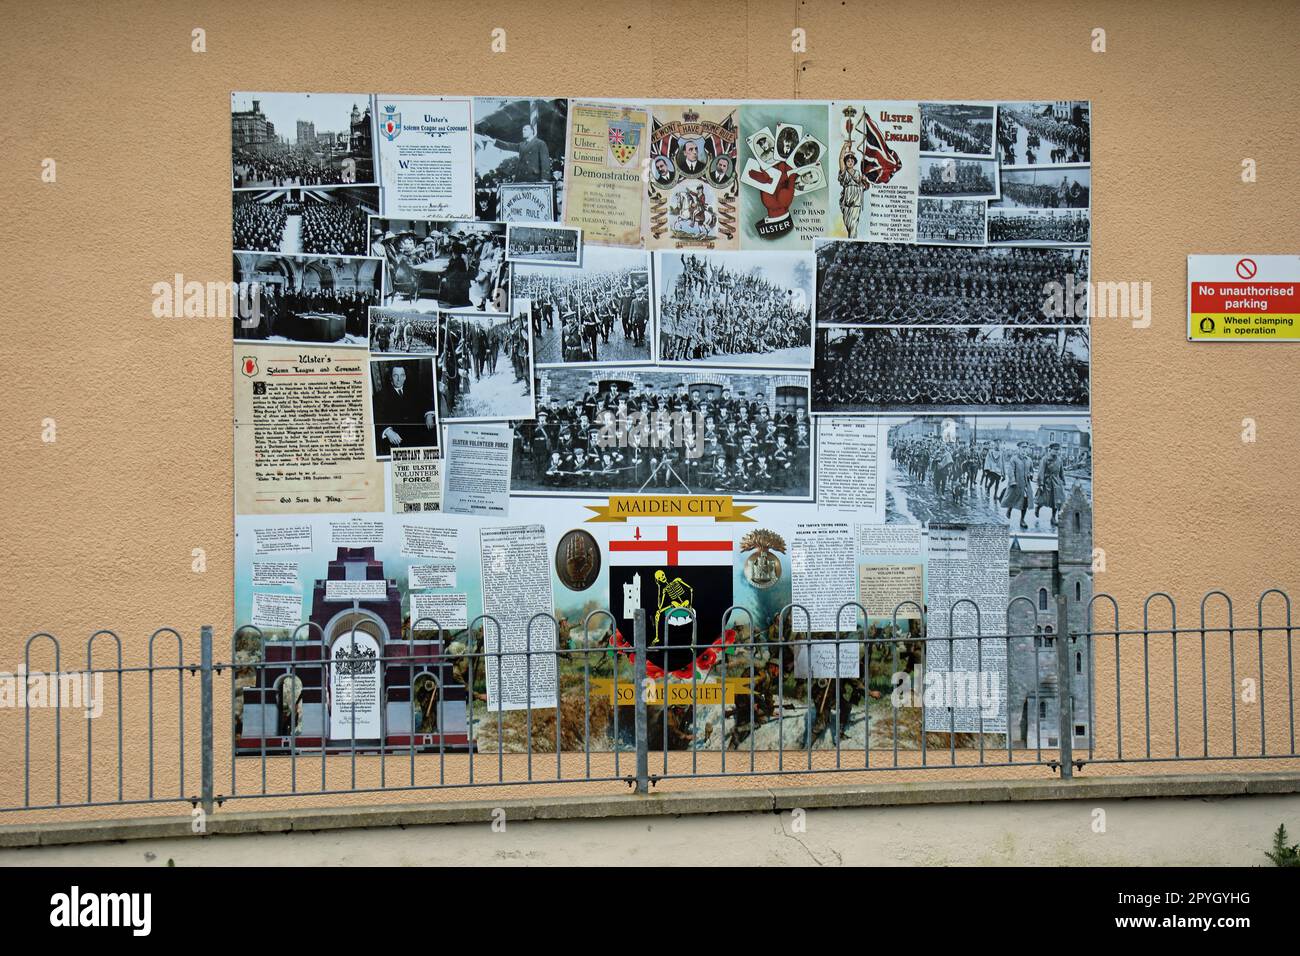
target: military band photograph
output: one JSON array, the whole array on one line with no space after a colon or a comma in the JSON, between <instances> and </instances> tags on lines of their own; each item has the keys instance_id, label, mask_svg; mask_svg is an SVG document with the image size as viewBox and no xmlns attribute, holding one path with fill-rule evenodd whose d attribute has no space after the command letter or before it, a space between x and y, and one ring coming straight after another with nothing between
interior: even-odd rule
<instances>
[{"instance_id":1,"label":"military band photograph","mask_svg":"<svg viewBox=\"0 0 1300 956\"><path fill-rule=\"evenodd\" d=\"M1090 162L1090 104L1086 101L1005 102L999 106L997 120L998 155L1004 167Z\"/></svg>"},{"instance_id":2,"label":"military band photograph","mask_svg":"<svg viewBox=\"0 0 1300 956\"><path fill-rule=\"evenodd\" d=\"M505 257L506 227L505 223L445 220L403 220L370 218L371 254L384 260L384 305L422 309L474 309L485 312L504 313L509 310L509 289L510 269Z\"/></svg>"},{"instance_id":3,"label":"military band photograph","mask_svg":"<svg viewBox=\"0 0 1300 956\"><path fill-rule=\"evenodd\" d=\"M579 369L543 369L538 372L538 400L535 420L514 423L514 458L510 485L514 494L587 496L621 493L729 494L739 497L810 500L813 474L812 425L808 412L807 373L721 373L631 369L601 373Z\"/></svg>"},{"instance_id":4,"label":"military band photograph","mask_svg":"<svg viewBox=\"0 0 1300 956\"><path fill-rule=\"evenodd\" d=\"M483 314L476 312L440 312L438 402L442 421L449 423L500 421L532 418L534 409L534 387L532 341L527 300L515 300L512 312L506 315Z\"/></svg>"},{"instance_id":5,"label":"military band photograph","mask_svg":"<svg viewBox=\"0 0 1300 956\"><path fill-rule=\"evenodd\" d=\"M815 260L810 252L681 252L656 252L658 358L661 364L740 366L752 365L773 368L810 368L812 363L812 330L815 299Z\"/></svg>"},{"instance_id":6,"label":"military band photograph","mask_svg":"<svg viewBox=\"0 0 1300 956\"><path fill-rule=\"evenodd\" d=\"M1002 248L965 248L948 246L891 244L844 240L821 240L816 246L817 274L817 319L819 326L901 325L1031 325L1087 324L1086 296L1066 320L1045 310L1048 288L1085 290L1089 277L1089 253L1086 249Z\"/></svg>"},{"instance_id":7,"label":"military band photograph","mask_svg":"<svg viewBox=\"0 0 1300 956\"><path fill-rule=\"evenodd\" d=\"M652 364L654 343L650 332L650 312L649 253L640 250L586 245L581 266L550 266L520 263L512 267L512 284L515 297L530 300L536 363L539 367L601 365Z\"/></svg>"},{"instance_id":8,"label":"military band photograph","mask_svg":"<svg viewBox=\"0 0 1300 956\"><path fill-rule=\"evenodd\" d=\"M436 386L434 359L430 357L394 359L372 359L370 363L372 421L375 434L376 458L383 460L390 459L392 448L439 447L440 433L435 396Z\"/></svg>"},{"instance_id":9,"label":"military band photograph","mask_svg":"<svg viewBox=\"0 0 1300 956\"><path fill-rule=\"evenodd\" d=\"M927 526L931 523L1006 524L1014 534L1055 535L1062 506L1077 486L1089 501L1092 496L1091 422L1087 416L1028 416L1008 417L983 415L975 416L916 416L883 420L886 437L886 522Z\"/></svg>"},{"instance_id":10,"label":"military band photograph","mask_svg":"<svg viewBox=\"0 0 1300 956\"><path fill-rule=\"evenodd\" d=\"M921 129L920 152L925 153L937 153L994 159L994 140L996 107L990 104L938 103L922 102L920 106Z\"/></svg>"},{"instance_id":11,"label":"military band photograph","mask_svg":"<svg viewBox=\"0 0 1300 956\"><path fill-rule=\"evenodd\" d=\"M1087 411L1090 400L1089 366L1090 346L1088 329L1073 328L975 327L965 329L873 327L853 328L831 326L817 329L817 359L812 379L813 413L874 413L923 409L929 413L996 412L1054 412Z\"/></svg>"},{"instance_id":12,"label":"military band photograph","mask_svg":"<svg viewBox=\"0 0 1300 956\"><path fill-rule=\"evenodd\" d=\"M510 261L563 266L577 266L581 263L582 250L581 229L575 227L507 224L506 258Z\"/></svg>"},{"instance_id":13,"label":"military band photograph","mask_svg":"<svg viewBox=\"0 0 1300 956\"><path fill-rule=\"evenodd\" d=\"M292 255L315 254L363 256L368 254L368 219L379 212L378 187L330 187L233 191L232 198L233 249L280 253Z\"/></svg>"},{"instance_id":14,"label":"military band photograph","mask_svg":"<svg viewBox=\"0 0 1300 956\"><path fill-rule=\"evenodd\" d=\"M232 155L233 184L235 188L266 188L369 184L376 184L369 94L248 92L231 93Z\"/></svg>"},{"instance_id":15,"label":"military band photograph","mask_svg":"<svg viewBox=\"0 0 1300 956\"><path fill-rule=\"evenodd\" d=\"M369 313L369 340L372 353L407 354L436 354L439 322L437 313L405 309L381 308L370 308Z\"/></svg>"},{"instance_id":16,"label":"military band photograph","mask_svg":"<svg viewBox=\"0 0 1300 956\"><path fill-rule=\"evenodd\" d=\"M280 343L329 344L366 347L369 307L379 304L381 261L372 257L294 256L239 251L233 255L234 279L242 287L255 289L257 306L250 315L234 317L234 339Z\"/></svg>"}]
</instances>

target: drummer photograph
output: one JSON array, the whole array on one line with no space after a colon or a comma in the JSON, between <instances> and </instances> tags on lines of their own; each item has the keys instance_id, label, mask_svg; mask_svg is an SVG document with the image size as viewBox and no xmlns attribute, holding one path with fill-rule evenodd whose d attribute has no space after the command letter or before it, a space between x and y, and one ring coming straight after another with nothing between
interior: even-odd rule
<instances>
[{"instance_id":1,"label":"drummer photograph","mask_svg":"<svg viewBox=\"0 0 1300 956\"><path fill-rule=\"evenodd\" d=\"M370 254L384 259L383 306L421 309L470 309L504 315L510 308L509 282L510 270L505 256L506 223L445 220L397 220L372 217L370 221Z\"/></svg>"}]
</instances>

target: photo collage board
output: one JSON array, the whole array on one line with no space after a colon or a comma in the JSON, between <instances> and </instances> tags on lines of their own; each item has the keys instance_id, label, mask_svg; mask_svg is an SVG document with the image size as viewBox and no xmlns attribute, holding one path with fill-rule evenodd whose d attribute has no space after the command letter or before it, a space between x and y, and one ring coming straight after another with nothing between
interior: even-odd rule
<instances>
[{"instance_id":1,"label":"photo collage board","mask_svg":"<svg viewBox=\"0 0 1300 956\"><path fill-rule=\"evenodd\" d=\"M232 92L232 198L236 653L259 665L238 673L236 752L536 750L632 748L635 616L645 612L652 740L678 751L1056 746L1056 700L1039 699L1045 667L1056 668L1062 596L1069 630L1083 629L1092 592L1091 265L1090 105L1087 101L679 101L349 93ZM1075 743L1091 740L1090 660L1072 644ZM971 688L921 707L924 686Z\"/></svg>"}]
</instances>

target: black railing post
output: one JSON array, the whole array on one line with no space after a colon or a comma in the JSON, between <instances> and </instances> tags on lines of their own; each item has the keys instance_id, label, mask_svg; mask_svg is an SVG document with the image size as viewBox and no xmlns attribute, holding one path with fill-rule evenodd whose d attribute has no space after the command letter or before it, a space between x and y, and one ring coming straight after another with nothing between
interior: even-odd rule
<instances>
[{"instance_id":1,"label":"black railing post","mask_svg":"<svg viewBox=\"0 0 1300 956\"><path fill-rule=\"evenodd\" d=\"M201 696L201 805L205 816L213 813L214 795L213 707L213 669L212 626L201 626L200 692Z\"/></svg>"},{"instance_id":2,"label":"black railing post","mask_svg":"<svg viewBox=\"0 0 1300 956\"><path fill-rule=\"evenodd\" d=\"M634 723L636 754L636 770L635 793L647 795L649 787L648 760L648 722L646 694L647 690L647 662L646 615L644 609L637 609L634 613L633 642L635 660L633 669L635 698Z\"/></svg>"},{"instance_id":3,"label":"black railing post","mask_svg":"<svg viewBox=\"0 0 1300 956\"><path fill-rule=\"evenodd\" d=\"M1057 595L1057 646L1056 661L1057 671L1058 721L1060 773L1062 779L1071 779L1073 774L1073 699L1071 691L1070 658L1070 640L1071 632L1068 616L1068 600L1065 592Z\"/></svg>"}]
</instances>

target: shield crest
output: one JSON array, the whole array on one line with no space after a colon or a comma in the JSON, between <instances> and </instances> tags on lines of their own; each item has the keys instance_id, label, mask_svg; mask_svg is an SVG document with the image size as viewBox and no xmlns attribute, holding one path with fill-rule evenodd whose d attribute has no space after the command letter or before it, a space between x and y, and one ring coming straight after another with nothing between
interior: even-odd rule
<instances>
[{"instance_id":1,"label":"shield crest","mask_svg":"<svg viewBox=\"0 0 1300 956\"><path fill-rule=\"evenodd\" d=\"M244 356L241 362L241 369L244 374L249 377L255 376L258 371L258 364L255 356Z\"/></svg>"},{"instance_id":2,"label":"shield crest","mask_svg":"<svg viewBox=\"0 0 1300 956\"><path fill-rule=\"evenodd\" d=\"M380 129L382 134L390 141L395 140L401 131L401 113L387 110L380 120Z\"/></svg>"},{"instance_id":3,"label":"shield crest","mask_svg":"<svg viewBox=\"0 0 1300 956\"><path fill-rule=\"evenodd\" d=\"M636 153L639 147L642 129L642 124L634 124L627 118L609 123L608 138L611 153L619 165L626 165Z\"/></svg>"}]
</instances>

